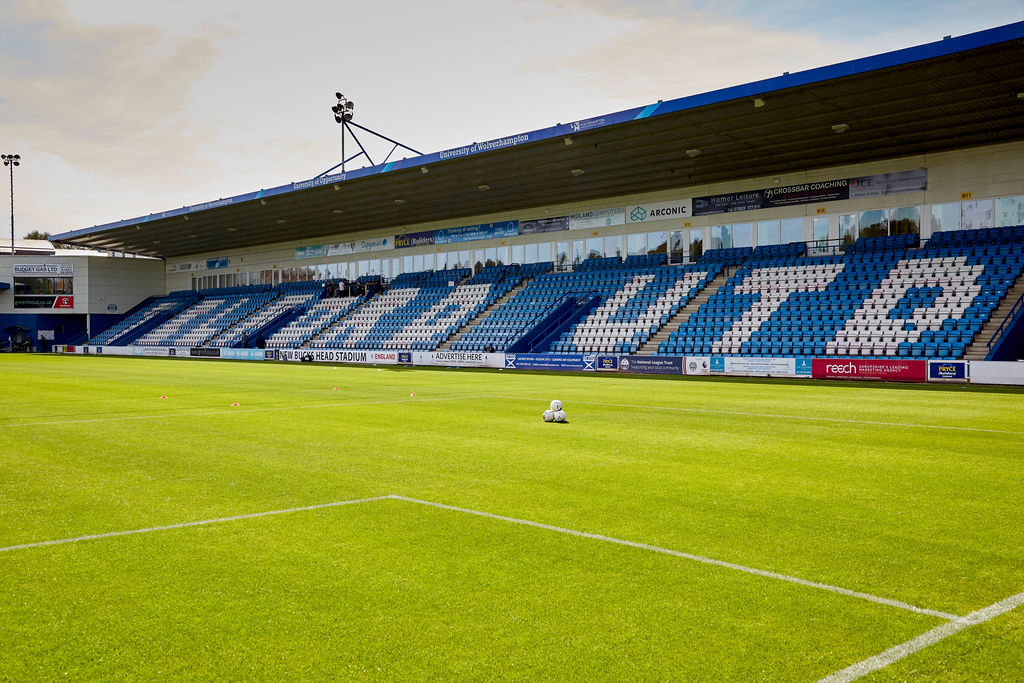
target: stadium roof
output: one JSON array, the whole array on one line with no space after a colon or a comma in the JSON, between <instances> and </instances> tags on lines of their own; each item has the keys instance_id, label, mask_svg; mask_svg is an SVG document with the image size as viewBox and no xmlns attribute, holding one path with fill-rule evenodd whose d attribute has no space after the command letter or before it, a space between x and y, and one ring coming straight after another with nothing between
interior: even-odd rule
<instances>
[{"instance_id":1,"label":"stadium roof","mask_svg":"<svg viewBox=\"0 0 1024 683\"><path fill-rule=\"evenodd\" d=\"M168 257L389 228L402 233L403 226L430 221L453 221L470 216L753 177L1024 139L1024 21L959 37L682 98L553 127L141 217L59 234L51 239L89 247Z\"/></svg>"}]
</instances>

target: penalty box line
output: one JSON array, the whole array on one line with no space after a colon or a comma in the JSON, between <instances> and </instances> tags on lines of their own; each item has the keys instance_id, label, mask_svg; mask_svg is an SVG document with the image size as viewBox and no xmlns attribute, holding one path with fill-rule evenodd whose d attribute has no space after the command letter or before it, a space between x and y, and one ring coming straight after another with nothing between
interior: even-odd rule
<instances>
[{"instance_id":1,"label":"penalty box line","mask_svg":"<svg viewBox=\"0 0 1024 683\"><path fill-rule=\"evenodd\" d=\"M511 517L392 494L390 498L451 511L463 513L588 539L610 543L667 555L703 564L734 570L753 575L787 582L864 600L950 621L960 619L957 615L916 606L900 601L769 571L644 543L636 542L603 535L560 527L530 520Z\"/></svg>"},{"instance_id":2,"label":"penalty box line","mask_svg":"<svg viewBox=\"0 0 1024 683\"><path fill-rule=\"evenodd\" d=\"M379 496L373 497L334 502L269 511L187 522L128 530L86 535L68 538L28 543L4 547L0 547L0 552L6 552L48 546L60 545L93 540L202 526L264 517L284 514L330 508L376 501L385 499L391 496Z\"/></svg>"},{"instance_id":3,"label":"penalty box line","mask_svg":"<svg viewBox=\"0 0 1024 683\"><path fill-rule=\"evenodd\" d=\"M548 524L393 494L269 511L122 531L117 531L0 547L0 553L49 546L61 545L93 540L209 525L291 513L345 506L391 499L505 522L667 555L699 563L741 572L752 575L786 582L905 610L954 622L965 619L952 614L916 606L905 602L751 567L657 546Z\"/></svg>"},{"instance_id":4,"label":"penalty box line","mask_svg":"<svg viewBox=\"0 0 1024 683\"><path fill-rule=\"evenodd\" d=\"M1011 611L1024 604L1024 591L959 618L955 619L889 649L836 672L820 680L819 683L849 683L877 670L881 669L910 655L920 651L970 627L985 623Z\"/></svg>"}]
</instances>

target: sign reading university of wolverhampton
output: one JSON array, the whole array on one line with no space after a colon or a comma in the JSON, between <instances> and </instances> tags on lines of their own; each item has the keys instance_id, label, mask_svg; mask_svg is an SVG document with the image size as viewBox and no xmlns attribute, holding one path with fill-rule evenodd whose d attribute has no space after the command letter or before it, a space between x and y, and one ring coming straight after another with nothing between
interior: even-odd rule
<instances>
[{"instance_id":1,"label":"sign reading university of wolverhampton","mask_svg":"<svg viewBox=\"0 0 1024 683\"><path fill-rule=\"evenodd\" d=\"M632 205L626 209L626 221L631 224L671 219L688 218L692 216L692 201L687 199L664 202Z\"/></svg>"}]
</instances>

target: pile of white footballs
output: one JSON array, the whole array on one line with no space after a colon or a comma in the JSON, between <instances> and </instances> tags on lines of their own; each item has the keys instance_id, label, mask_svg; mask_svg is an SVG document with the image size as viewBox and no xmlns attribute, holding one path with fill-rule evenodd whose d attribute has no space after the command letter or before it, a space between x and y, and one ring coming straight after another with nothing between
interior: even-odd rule
<instances>
[{"instance_id":1,"label":"pile of white footballs","mask_svg":"<svg viewBox=\"0 0 1024 683\"><path fill-rule=\"evenodd\" d=\"M566 414L562 408L562 403L558 400L553 400L550 404L550 409L543 412L543 418L545 422L553 422L564 423L568 422Z\"/></svg>"}]
</instances>

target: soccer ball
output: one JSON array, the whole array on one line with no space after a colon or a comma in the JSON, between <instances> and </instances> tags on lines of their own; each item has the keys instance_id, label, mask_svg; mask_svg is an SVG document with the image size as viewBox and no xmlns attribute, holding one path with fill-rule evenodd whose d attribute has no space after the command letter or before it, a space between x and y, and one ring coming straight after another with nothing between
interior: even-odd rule
<instances>
[{"instance_id":1,"label":"soccer ball","mask_svg":"<svg viewBox=\"0 0 1024 683\"><path fill-rule=\"evenodd\" d=\"M555 412L551 410L547 410L543 412L543 420L546 422L550 422L554 421L555 417Z\"/></svg>"},{"instance_id":2,"label":"soccer ball","mask_svg":"<svg viewBox=\"0 0 1024 683\"><path fill-rule=\"evenodd\" d=\"M550 406L551 411L557 412L562 410L562 405L561 401L556 399L556 400L551 401Z\"/></svg>"},{"instance_id":3,"label":"soccer ball","mask_svg":"<svg viewBox=\"0 0 1024 683\"><path fill-rule=\"evenodd\" d=\"M567 416L565 412L560 410L554 412L553 422L563 423L567 422Z\"/></svg>"}]
</instances>

